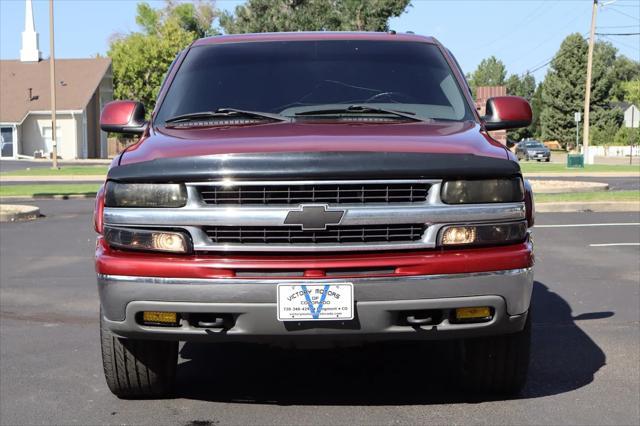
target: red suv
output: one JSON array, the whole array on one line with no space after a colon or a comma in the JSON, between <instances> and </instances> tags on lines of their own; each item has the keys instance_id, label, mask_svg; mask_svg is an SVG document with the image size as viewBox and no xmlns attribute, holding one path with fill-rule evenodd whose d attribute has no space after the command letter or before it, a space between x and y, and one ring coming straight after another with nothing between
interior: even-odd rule
<instances>
[{"instance_id":1,"label":"red suv","mask_svg":"<svg viewBox=\"0 0 640 426\"><path fill-rule=\"evenodd\" d=\"M488 99L485 117L478 116L467 84L452 54L435 39L411 34L324 32L232 35L200 39L179 54L169 70L149 121L140 102L118 101L106 104L100 120L103 131L141 135L139 141L115 158L96 201L95 222L97 234L96 267L101 305L102 353L107 384L118 397L161 397L170 393L175 379L179 341L291 343L302 345L340 345L349 342L458 339L457 371L463 384L477 391L516 393L525 382L529 356L533 253L530 234L533 223L533 196L513 155L486 131L527 126L532 119L528 102L515 96Z\"/></svg>"}]
</instances>

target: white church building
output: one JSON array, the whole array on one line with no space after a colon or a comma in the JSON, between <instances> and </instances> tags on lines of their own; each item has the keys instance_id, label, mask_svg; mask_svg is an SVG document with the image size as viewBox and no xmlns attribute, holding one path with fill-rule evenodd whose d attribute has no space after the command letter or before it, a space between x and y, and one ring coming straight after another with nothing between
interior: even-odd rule
<instances>
[{"instance_id":1,"label":"white church building","mask_svg":"<svg viewBox=\"0 0 640 426\"><path fill-rule=\"evenodd\" d=\"M18 60L0 60L0 158L37 157L50 157L52 149L52 129L50 95L50 65L48 59L43 59L39 48L38 34L35 29L32 0L25 0L25 27L22 33L20 56ZM110 58L88 58L84 59L55 59L56 95L56 135L59 157L63 159L92 158L107 158L107 134L99 129L99 116L103 105L113 99L113 79Z\"/></svg>"}]
</instances>

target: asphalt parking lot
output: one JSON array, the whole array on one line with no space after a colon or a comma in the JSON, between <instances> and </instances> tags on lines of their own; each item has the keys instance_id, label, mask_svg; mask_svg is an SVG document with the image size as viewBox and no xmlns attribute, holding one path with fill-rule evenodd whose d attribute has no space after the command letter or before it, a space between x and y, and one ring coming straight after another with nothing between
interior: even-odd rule
<instances>
[{"instance_id":1,"label":"asphalt parking lot","mask_svg":"<svg viewBox=\"0 0 640 426\"><path fill-rule=\"evenodd\" d=\"M45 217L33 222L0 224L0 424L166 424L189 425L244 424L592 424L632 425L640 423L640 213L539 214L535 238L537 261L533 302L534 334L532 363L527 387L521 397L508 400L472 397L447 389L441 352L407 346L374 346L336 350L290 350L244 345L223 349L203 344L182 346L177 398L157 401L120 401L109 393L102 374L98 329L98 301L92 262L94 237L91 225L92 200L37 201Z\"/></svg>"}]
</instances>

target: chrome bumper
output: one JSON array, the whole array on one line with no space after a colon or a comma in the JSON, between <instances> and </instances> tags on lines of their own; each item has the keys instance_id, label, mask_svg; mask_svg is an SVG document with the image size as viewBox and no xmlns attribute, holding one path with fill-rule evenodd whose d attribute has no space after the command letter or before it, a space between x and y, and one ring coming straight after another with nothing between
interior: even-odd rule
<instances>
[{"instance_id":1,"label":"chrome bumper","mask_svg":"<svg viewBox=\"0 0 640 426\"><path fill-rule=\"evenodd\" d=\"M532 268L514 270L461 274L380 278L355 278L347 280L354 284L356 318L352 321L318 322L279 322L276 318L276 285L286 280L205 279L164 278L98 275L98 285L104 319L108 327L115 333L124 337L182 340L230 340L243 341L325 336L329 338L368 338L433 339L507 333L517 331L523 327L530 304L533 282ZM459 324L452 323L446 317L438 325L418 326L399 325L396 318L400 312L415 310L444 310L472 306L491 306L495 313L490 322ZM136 320L137 313L150 310L171 311L183 313L222 313L234 316L233 326L227 329L211 329L191 326L183 323L181 327L152 327L139 324ZM337 281L333 279L314 279L307 282L316 284Z\"/></svg>"}]
</instances>

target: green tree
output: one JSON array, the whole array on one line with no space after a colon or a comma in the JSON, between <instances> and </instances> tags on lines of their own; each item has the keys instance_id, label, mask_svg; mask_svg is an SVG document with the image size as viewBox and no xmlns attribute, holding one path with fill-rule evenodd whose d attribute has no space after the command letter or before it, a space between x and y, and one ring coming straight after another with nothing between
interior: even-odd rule
<instances>
[{"instance_id":1,"label":"green tree","mask_svg":"<svg viewBox=\"0 0 640 426\"><path fill-rule=\"evenodd\" d=\"M622 127L616 132L613 144L616 145L640 145L640 128L634 128Z\"/></svg>"},{"instance_id":2,"label":"green tree","mask_svg":"<svg viewBox=\"0 0 640 426\"><path fill-rule=\"evenodd\" d=\"M500 86L505 85L505 80L507 72L504 63L496 58L494 55L490 57L482 60L474 72L467 76L467 79L474 95L477 87L482 86Z\"/></svg>"},{"instance_id":3,"label":"green tree","mask_svg":"<svg viewBox=\"0 0 640 426\"><path fill-rule=\"evenodd\" d=\"M320 31L324 30L333 31L345 30L352 31L388 31L388 18L400 16L409 4L411 0L249 0L244 4L237 6L233 13L224 12L220 18L220 24L226 33L272 32L287 31Z\"/></svg>"},{"instance_id":4,"label":"green tree","mask_svg":"<svg viewBox=\"0 0 640 426\"><path fill-rule=\"evenodd\" d=\"M624 101L633 103L632 99L628 98L628 96L634 97L632 80L633 82L634 80L637 88L635 91L636 95L635 99L637 103L640 96L640 62L634 61L623 55L622 56L617 57L614 63L614 70L616 81L614 85L612 96L614 101Z\"/></svg>"},{"instance_id":5,"label":"green tree","mask_svg":"<svg viewBox=\"0 0 640 426\"><path fill-rule=\"evenodd\" d=\"M539 107L537 112L535 109L533 100L536 90L536 84L535 79L532 75L527 74L521 78L520 76L514 74L507 79L505 84L507 88L507 94L523 97L530 102L535 116L539 115ZM533 137L535 134L535 123L532 121L532 125L526 128L512 130L508 132L508 138L515 141L519 141L525 138Z\"/></svg>"},{"instance_id":6,"label":"green tree","mask_svg":"<svg viewBox=\"0 0 640 426\"><path fill-rule=\"evenodd\" d=\"M586 75L586 66L588 45L581 35L576 33L566 37L551 63L551 67L543 83L542 95L541 128L543 138L547 140L557 140L566 145L572 143L575 139L575 130L574 113L583 110ZM599 42L595 44L592 78L591 105L591 126L609 135L613 126L619 126L622 120L619 110L611 109L609 105L615 81L614 63L617 51L611 44Z\"/></svg>"},{"instance_id":7,"label":"green tree","mask_svg":"<svg viewBox=\"0 0 640 426\"><path fill-rule=\"evenodd\" d=\"M621 87L623 93L622 100L630 103L640 107L640 76L635 79L630 81L622 82Z\"/></svg>"},{"instance_id":8,"label":"green tree","mask_svg":"<svg viewBox=\"0 0 640 426\"><path fill-rule=\"evenodd\" d=\"M170 20L175 20L180 27L186 31L192 32L196 34L198 38L219 34L219 33L212 25L213 21L219 15L213 2L209 0L197 0L193 3L180 3L175 0L165 0L165 7L161 9L155 9L146 2L138 3L137 10L136 23L142 28L145 33L149 35L158 33L164 23Z\"/></svg>"},{"instance_id":9,"label":"green tree","mask_svg":"<svg viewBox=\"0 0 640 426\"><path fill-rule=\"evenodd\" d=\"M179 52L199 37L213 33L212 22L217 13L210 2L178 3L167 1L163 9L154 9L146 3L138 3L136 22L142 27L142 32L135 32L122 36L117 36L111 40L108 55L112 60L114 80L114 98L119 99L131 99L138 100L146 106L148 112L152 111L161 85L168 68Z\"/></svg>"}]
</instances>

